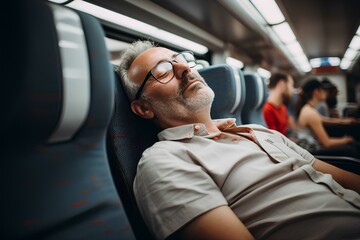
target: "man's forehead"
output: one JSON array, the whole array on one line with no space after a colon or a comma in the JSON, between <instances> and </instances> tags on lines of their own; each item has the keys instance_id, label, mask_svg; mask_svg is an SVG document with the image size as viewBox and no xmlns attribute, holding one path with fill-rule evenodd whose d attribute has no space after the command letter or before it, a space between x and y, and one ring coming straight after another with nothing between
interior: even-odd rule
<instances>
[{"instance_id":1,"label":"man's forehead","mask_svg":"<svg viewBox=\"0 0 360 240\"><path fill-rule=\"evenodd\" d=\"M149 66L152 66L155 62L155 64L160 61L163 60L167 59L175 54L176 53L166 48L159 47L155 47L147 50L142 53L137 57L134 59L133 64L139 64L145 66L151 65Z\"/></svg>"}]
</instances>

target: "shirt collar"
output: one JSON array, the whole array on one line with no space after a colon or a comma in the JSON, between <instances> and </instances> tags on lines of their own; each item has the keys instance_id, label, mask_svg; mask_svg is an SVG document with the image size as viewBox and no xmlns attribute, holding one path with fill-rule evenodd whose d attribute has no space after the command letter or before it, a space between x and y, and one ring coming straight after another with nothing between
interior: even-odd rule
<instances>
[{"instance_id":1,"label":"shirt collar","mask_svg":"<svg viewBox=\"0 0 360 240\"><path fill-rule=\"evenodd\" d=\"M195 124L190 124L169 128L162 131L158 134L158 137L160 141L169 140L177 140L190 139L194 137L195 136L200 136L208 138L212 138L212 137L220 135L222 133L208 133L204 124L200 123L193 123ZM235 127L236 129L235 118L227 118L225 119L217 119L212 121L218 126L218 127L220 131L226 131L231 129Z\"/></svg>"}]
</instances>

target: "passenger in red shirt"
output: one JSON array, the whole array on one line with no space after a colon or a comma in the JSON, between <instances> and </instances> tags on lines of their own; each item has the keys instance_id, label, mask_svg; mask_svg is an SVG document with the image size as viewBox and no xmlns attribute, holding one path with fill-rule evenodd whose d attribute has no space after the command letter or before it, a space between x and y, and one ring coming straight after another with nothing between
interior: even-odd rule
<instances>
[{"instance_id":1,"label":"passenger in red shirt","mask_svg":"<svg viewBox=\"0 0 360 240\"><path fill-rule=\"evenodd\" d=\"M294 90L294 80L290 75L282 73L275 73L270 77L268 86L269 90L269 95L266 103L263 108L263 115L268 128L276 130L285 135L290 124L291 128L296 128L296 125L294 119L288 115L288 112L285 103L290 100Z\"/></svg>"}]
</instances>

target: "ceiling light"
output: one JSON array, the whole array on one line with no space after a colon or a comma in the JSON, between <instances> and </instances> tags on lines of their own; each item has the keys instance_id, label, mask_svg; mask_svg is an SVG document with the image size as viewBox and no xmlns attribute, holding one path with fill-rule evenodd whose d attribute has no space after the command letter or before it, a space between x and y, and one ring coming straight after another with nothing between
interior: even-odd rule
<instances>
[{"instance_id":1,"label":"ceiling light","mask_svg":"<svg viewBox=\"0 0 360 240\"><path fill-rule=\"evenodd\" d=\"M298 64L302 70L302 71L307 72L309 72L312 68L306 56L304 54L302 55L301 56L296 58L295 60Z\"/></svg>"},{"instance_id":2,"label":"ceiling light","mask_svg":"<svg viewBox=\"0 0 360 240\"><path fill-rule=\"evenodd\" d=\"M236 68L240 68L240 69L244 67L244 66L243 62L240 61L236 59L231 57L227 57L226 60L226 64L230 65L231 66Z\"/></svg>"},{"instance_id":3,"label":"ceiling light","mask_svg":"<svg viewBox=\"0 0 360 240\"><path fill-rule=\"evenodd\" d=\"M292 55L295 56L301 54L303 54L303 51L298 41L294 41L296 42L293 42L289 44L286 45L286 46Z\"/></svg>"},{"instance_id":4,"label":"ceiling light","mask_svg":"<svg viewBox=\"0 0 360 240\"><path fill-rule=\"evenodd\" d=\"M349 45L350 48L358 50L360 49L360 36L355 35Z\"/></svg>"},{"instance_id":5,"label":"ceiling light","mask_svg":"<svg viewBox=\"0 0 360 240\"><path fill-rule=\"evenodd\" d=\"M295 50L295 46L292 53L289 49L284 43L289 44L293 43L296 39L294 33L290 30L290 34L291 38L287 39L281 35L279 36L271 26L278 24L280 24L285 21L284 15L280 13L280 17L275 17L279 20L270 20L270 16L266 22L265 17L266 16L270 15L274 16L279 14L274 14L277 10L270 11L270 14L266 14L264 8L270 9L270 7L260 7L261 3L267 3L271 1L265 0L222 0L218 1L227 8L231 12L236 16L245 21L247 25L252 26L264 37L271 40L274 46L278 48L284 55L295 69L302 75L303 71L298 63L295 59L300 55L300 56L304 55L303 51ZM306 56L307 65L309 66ZM276 1L270 0L274 3ZM282 37L282 40L280 40L280 36ZM308 66L306 69L308 70Z\"/></svg>"},{"instance_id":6,"label":"ceiling light","mask_svg":"<svg viewBox=\"0 0 360 240\"><path fill-rule=\"evenodd\" d=\"M271 77L271 72L263 68L258 68L257 71L258 74L264 78L267 79Z\"/></svg>"},{"instance_id":7,"label":"ceiling light","mask_svg":"<svg viewBox=\"0 0 360 240\"><path fill-rule=\"evenodd\" d=\"M309 64L302 64L301 66L300 64L300 69L301 67L302 71L306 72L310 72L312 68L311 67Z\"/></svg>"},{"instance_id":8,"label":"ceiling light","mask_svg":"<svg viewBox=\"0 0 360 240\"><path fill-rule=\"evenodd\" d=\"M285 22L280 24L272 26L272 28L278 36L282 42L287 43L289 43L295 40L296 40L296 38L288 23Z\"/></svg>"},{"instance_id":9,"label":"ceiling light","mask_svg":"<svg viewBox=\"0 0 360 240\"><path fill-rule=\"evenodd\" d=\"M204 46L197 43L176 35L153 26L131 18L115 12L81 0L76 0L66 5L72 8L88 13L96 17L101 19L121 26L131 31L135 31L139 33L144 34L153 38L159 41L164 41L166 42L194 52L200 54L204 54L208 52L208 48Z\"/></svg>"},{"instance_id":10,"label":"ceiling light","mask_svg":"<svg viewBox=\"0 0 360 240\"><path fill-rule=\"evenodd\" d=\"M358 53L359 52L350 48L348 48L344 55L344 58L348 58L346 59L353 60L357 55Z\"/></svg>"},{"instance_id":11,"label":"ceiling light","mask_svg":"<svg viewBox=\"0 0 360 240\"><path fill-rule=\"evenodd\" d=\"M342 59L341 63L340 64L340 68L344 70L348 69L349 67L352 63L350 60L346 59Z\"/></svg>"},{"instance_id":12,"label":"ceiling light","mask_svg":"<svg viewBox=\"0 0 360 240\"><path fill-rule=\"evenodd\" d=\"M328 57L327 59L329 64L332 66L339 66L340 62L340 59L337 57Z\"/></svg>"},{"instance_id":13,"label":"ceiling light","mask_svg":"<svg viewBox=\"0 0 360 240\"><path fill-rule=\"evenodd\" d=\"M49 0L47 1L53 2L58 4L62 4L66 2L69 2L69 0Z\"/></svg>"},{"instance_id":14,"label":"ceiling light","mask_svg":"<svg viewBox=\"0 0 360 240\"><path fill-rule=\"evenodd\" d=\"M321 59L319 58L312 58L314 59L310 59L310 64L313 68L317 68L321 66Z\"/></svg>"},{"instance_id":15,"label":"ceiling light","mask_svg":"<svg viewBox=\"0 0 360 240\"><path fill-rule=\"evenodd\" d=\"M337 57L324 57L322 58L316 58L310 59L310 63L313 68L316 68L326 66L338 66L340 62L340 59Z\"/></svg>"},{"instance_id":16,"label":"ceiling light","mask_svg":"<svg viewBox=\"0 0 360 240\"><path fill-rule=\"evenodd\" d=\"M274 0L251 0L251 1L264 18L269 24L277 24L282 22L286 20L285 19L281 11L278 6Z\"/></svg>"}]
</instances>

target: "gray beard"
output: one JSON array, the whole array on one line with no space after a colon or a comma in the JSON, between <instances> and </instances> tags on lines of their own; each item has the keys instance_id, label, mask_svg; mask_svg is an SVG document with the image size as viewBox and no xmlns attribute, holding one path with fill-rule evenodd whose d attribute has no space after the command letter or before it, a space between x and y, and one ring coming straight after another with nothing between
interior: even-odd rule
<instances>
[{"instance_id":1,"label":"gray beard","mask_svg":"<svg viewBox=\"0 0 360 240\"><path fill-rule=\"evenodd\" d=\"M194 96L190 98L185 98L183 92L184 94L184 89L190 80L194 79L199 76L192 74L188 74L183 80L176 95L170 98L165 101L159 101L151 99L148 99L154 110L158 118L171 114L180 118L183 117L187 117L185 112L195 114L202 111L205 107L211 107L214 97L214 93L210 87L205 91ZM203 78L198 79L206 86L208 86ZM196 88L202 88L202 86L193 86Z\"/></svg>"}]
</instances>

